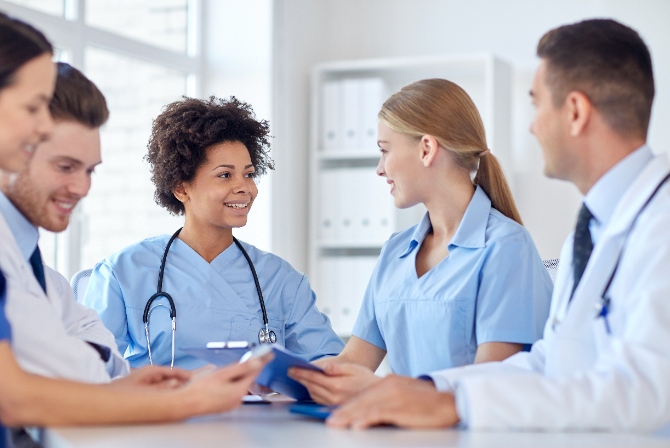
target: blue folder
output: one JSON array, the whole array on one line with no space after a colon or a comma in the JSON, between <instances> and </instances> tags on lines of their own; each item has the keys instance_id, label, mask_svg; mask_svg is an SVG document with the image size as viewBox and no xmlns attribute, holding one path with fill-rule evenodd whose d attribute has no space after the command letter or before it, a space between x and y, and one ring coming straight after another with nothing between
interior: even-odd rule
<instances>
[{"instance_id":1,"label":"blue folder","mask_svg":"<svg viewBox=\"0 0 670 448\"><path fill-rule=\"evenodd\" d=\"M290 367L298 367L320 372L323 372L320 368L303 360L281 346L273 345L274 358L260 373L255 382L261 385L300 401L311 400L308 390L303 385L288 377L287 372Z\"/></svg>"}]
</instances>

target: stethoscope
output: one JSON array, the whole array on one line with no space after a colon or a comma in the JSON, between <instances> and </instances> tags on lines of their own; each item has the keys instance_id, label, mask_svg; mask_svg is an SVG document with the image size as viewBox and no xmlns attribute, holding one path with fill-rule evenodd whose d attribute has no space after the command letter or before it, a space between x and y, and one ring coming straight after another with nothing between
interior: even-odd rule
<instances>
[{"instance_id":1,"label":"stethoscope","mask_svg":"<svg viewBox=\"0 0 670 448\"><path fill-rule=\"evenodd\" d=\"M655 196L666 181L670 178L670 174L668 174L660 182L641 208L627 232L622 245L622 249L619 253L616 264L599 300L595 305L595 319L602 318L604 323L606 332L611 335L611 329L608 317L610 309L611 300L608 291L618 269L623 251L623 247L627 240L631 230L634 225L636 220Z\"/></svg>"},{"instance_id":2,"label":"stethoscope","mask_svg":"<svg viewBox=\"0 0 670 448\"><path fill-rule=\"evenodd\" d=\"M171 336L171 369L174 365L175 355L176 313L176 308L173 300L169 293L162 290L165 266L168 253L173 242L177 237L182 229L180 227L171 237L166 247L163 255L159 272L158 281L157 292L150 297L146 304L143 315L143 320L150 364L153 365L149 328L149 319L150 315L156 308L163 307L169 310L172 323ZM276 343L277 339L275 332L269 329L269 324L262 292L256 271L250 257L239 241L233 236L233 240L244 256L248 263L254 280L263 316L264 326L259 332L259 342L262 344L272 344ZM164 304L159 304L151 307L152 302L159 297L165 297L169 303L169 308Z\"/></svg>"}]
</instances>

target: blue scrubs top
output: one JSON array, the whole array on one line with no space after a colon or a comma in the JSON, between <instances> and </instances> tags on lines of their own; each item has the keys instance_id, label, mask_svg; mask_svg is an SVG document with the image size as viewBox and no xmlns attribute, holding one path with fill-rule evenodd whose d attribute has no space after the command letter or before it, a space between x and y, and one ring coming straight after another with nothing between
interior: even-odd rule
<instances>
[{"instance_id":1,"label":"blue scrubs top","mask_svg":"<svg viewBox=\"0 0 670 448\"><path fill-rule=\"evenodd\" d=\"M169 293L174 300L176 311L175 365L187 369L201 367L206 362L182 352L181 348L204 347L207 342L237 340L258 343L258 331L264 327L258 295L249 265L238 247L233 243L214 259L210 264L180 239L175 239L168 253L162 291ZM148 300L156 291L160 265L169 235L148 239L126 248L97 264L93 270L83 303L97 310L103 322L115 336L120 350L133 368L149 364L149 360L142 313ZM316 308L314 294L305 275L298 272L285 260L242 242L256 268L265 303L270 329L276 333L278 343L308 361L340 353L344 344L331 328L329 319ZM158 307L150 314L149 325L153 364L169 365L171 360L171 325L168 300L163 297L154 301L152 305L165 304L168 308Z\"/></svg>"},{"instance_id":2,"label":"blue scrubs top","mask_svg":"<svg viewBox=\"0 0 670 448\"><path fill-rule=\"evenodd\" d=\"M553 284L526 229L493 208L485 192L478 186L454 236L448 246L449 255L419 279L416 272L416 256L423 240L432 228L428 213L417 226L393 235L384 246L370 281L352 334L388 352L391 370L396 374L414 376L424 373L473 363L478 345L487 342L502 342L530 344L540 338L548 315Z\"/></svg>"},{"instance_id":3,"label":"blue scrubs top","mask_svg":"<svg viewBox=\"0 0 670 448\"><path fill-rule=\"evenodd\" d=\"M10 326L6 318L4 310L5 305L6 293L6 284L4 275L0 271L0 341L5 341L10 339ZM0 448L5 448L6 432L4 426L0 425Z\"/></svg>"}]
</instances>

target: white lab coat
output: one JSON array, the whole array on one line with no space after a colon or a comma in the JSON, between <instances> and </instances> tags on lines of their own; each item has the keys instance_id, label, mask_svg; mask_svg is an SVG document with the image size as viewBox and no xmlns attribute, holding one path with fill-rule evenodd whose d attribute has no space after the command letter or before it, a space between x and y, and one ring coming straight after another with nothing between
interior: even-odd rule
<instances>
[{"instance_id":1,"label":"white lab coat","mask_svg":"<svg viewBox=\"0 0 670 448\"><path fill-rule=\"evenodd\" d=\"M0 213L0 267L7 280L7 298L5 312L11 325L12 337L12 348L19 365L27 371L45 376L63 378L93 383L108 382L111 377L129 374L129 366L118 351L113 335L107 330L95 311L76 302L69 283L62 275L45 266L45 277L48 295L44 293L36 279L28 262L24 259L6 222ZM111 348L111 358L105 365L98 354L85 340Z\"/></svg>"},{"instance_id":2,"label":"white lab coat","mask_svg":"<svg viewBox=\"0 0 670 448\"><path fill-rule=\"evenodd\" d=\"M441 390L455 389L459 409L467 414L469 428L562 430L569 429L636 430L644 431L670 427L670 180L666 183L635 221L640 210L658 184L670 171L669 159L664 155L653 158L619 201L610 221L602 231L573 299L568 303L572 285L572 234L563 246L549 318L545 327L543 339L534 344L531 352L518 354L502 363L492 363L432 373L437 386ZM622 246L623 251L617 274L610 288L611 308L609 318L612 334L607 334L603 318L596 318L596 307L613 270Z\"/></svg>"}]
</instances>

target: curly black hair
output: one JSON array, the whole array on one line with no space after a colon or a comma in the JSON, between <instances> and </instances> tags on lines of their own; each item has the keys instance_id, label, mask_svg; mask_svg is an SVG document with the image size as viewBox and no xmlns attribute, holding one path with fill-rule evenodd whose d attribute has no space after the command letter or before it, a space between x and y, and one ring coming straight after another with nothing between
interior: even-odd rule
<instances>
[{"instance_id":1,"label":"curly black hair","mask_svg":"<svg viewBox=\"0 0 670 448\"><path fill-rule=\"evenodd\" d=\"M198 168L206 162L207 149L214 145L226 142L241 142L248 149L252 163L255 169L255 178L264 175L268 169L274 169L274 163L269 154L269 124L267 120L257 120L251 106L232 96L228 99L222 99L212 96L206 100L185 97L166 106L162 112L153 122L151 136L148 143L148 152L145 158L151 166L152 180L156 188L154 198L157 204L165 208L173 215L184 214L184 205L174 196L173 192L181 183L192 181Z\"/></svg>"}]
</instances>

